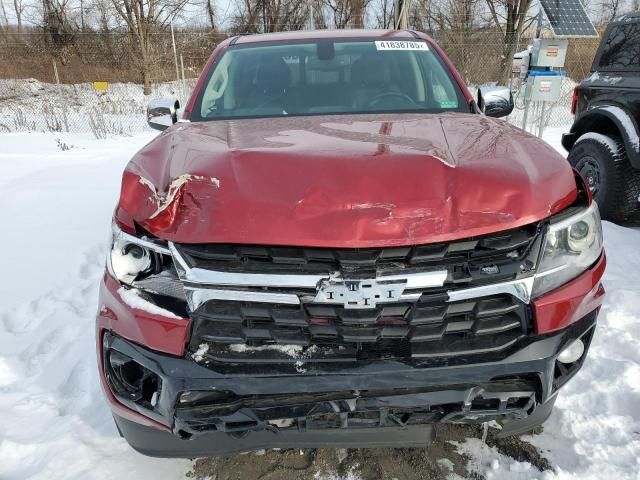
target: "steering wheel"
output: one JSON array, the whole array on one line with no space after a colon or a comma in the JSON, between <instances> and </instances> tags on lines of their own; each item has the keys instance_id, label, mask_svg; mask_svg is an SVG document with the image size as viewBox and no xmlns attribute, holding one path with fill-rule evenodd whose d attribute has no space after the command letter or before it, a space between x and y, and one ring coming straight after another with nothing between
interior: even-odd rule
<instances>
[{"instance_id":1,"label":"steering wheel","mask_svg":"<svg viewBox=\"0 0 640 480\"><path fill-rule=\"evenodd\" d=\"M399 92L389 91L391 92L384 92L374 96L367 104L368 107L372 107L379 103L387 99L395 98L400 100L409 106L417 106L418 104L409 96L403 93Z\"/></svg>"}]
</instances>

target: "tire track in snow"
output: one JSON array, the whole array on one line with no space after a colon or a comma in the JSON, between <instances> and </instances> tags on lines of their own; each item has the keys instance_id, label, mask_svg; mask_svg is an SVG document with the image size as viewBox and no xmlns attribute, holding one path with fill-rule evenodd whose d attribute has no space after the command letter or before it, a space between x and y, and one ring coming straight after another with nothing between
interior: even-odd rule
<instances>
[{"instance_id":1,"label":"tire track in snow","mask_svg":"<svg viewBox=\"0 0 640 480\"><path fill-rule=\"evenodd\" d=\"M99 141L83 139L85 161L75 171L66 161L60 169L56 160L46 166L48 150L54 160L62 155L47 136L21 136L21 140L37 141L44 137L47 145L33 148L39 154L21 161L11 174L12 162L0 151L0 162L17 182L8 186L0 182L0 191L19 215L14 215L13 237L0 239L9 275L13 284L2 284L0 303L0 445L0 479L5 480L110 479L183 478L190 465L188 461L153 459L137 454L119 437L103 395L98 377L95 350L95 316L98 306L98 288L104 266L105 244L109 219L108 213L119 190L119 181L124 161L151 137L146 135L137 138ZM18 183L30 200L24 205L6 192ZM43 205L53 211L47 219L29 208ZM52 267L52 263L63 265L63 269ZM104 221L104 228L95 228Z\"/></svg>"},{"instance_id":2,"label":"tire track in snow","mask_svg":"<svg viewBox=\"0 0 640 480\"><path fill-rule=\"evenodd\" d=\"M0 477L4 480L90 478L182 478L189 465L187 461L152 459L137 454L118 436L100 387L95 357L94 318L97 307L98 288L104 265L104 246L94 246L85 253L79 266L55 289L30 302L29 308L19 307L4 313L0 344L0 416L3 427L0 437Z\"/></svg>"}]
</instances>

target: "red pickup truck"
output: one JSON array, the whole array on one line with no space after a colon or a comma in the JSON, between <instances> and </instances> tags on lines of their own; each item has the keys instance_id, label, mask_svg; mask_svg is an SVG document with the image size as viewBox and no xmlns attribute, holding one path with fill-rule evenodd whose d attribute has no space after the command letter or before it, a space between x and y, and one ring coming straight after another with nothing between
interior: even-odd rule
<instances>
[{"instance_id":1,"label":"red pickup truck","mask_svg":"<svg viewBox=\"0 0 640 480\"><path fill-rule=\"evenodd\" d=\"M604 290L601 281L605 265L599 212L584 183L560 155L545 143L497 118L510 114L514 104L508 88L482 87L475 101L443 51L426 35L411 31L352 30L336 32L296 32L228 38L215 49L183 110L175 99L152 101L147 112L150 126L164 131L135 155L124 171L97 315L97 353L103 386L120 432L135 449L148 455L191 458L273 447L425 447L440 423L500 422L503 436L523 433L547 420L560 387L581 368L592 337Z\"/></svg>"}]
</instances>

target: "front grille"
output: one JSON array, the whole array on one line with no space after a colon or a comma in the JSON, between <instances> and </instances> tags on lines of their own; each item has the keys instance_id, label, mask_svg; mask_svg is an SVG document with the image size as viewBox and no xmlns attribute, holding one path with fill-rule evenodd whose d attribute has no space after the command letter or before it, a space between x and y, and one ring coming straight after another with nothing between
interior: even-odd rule
<instances>
[{"instance_id":1,"label":"front grille","mask_svg":"<svg viewBox=\"0 0 640 480\"><path fill-rule=\"evenodd\" d=\"M446 267L450 273L450 281L455 283L497 281L512 277L523 269L532 268L525 261L539 235L540 226L536 224L491 235L446 243L400 247L357 249L292 247L214 244L177 244L176 248L190 266L210 270L250 273L328 274L339 271L344 278L360 278L364 275L404 273L420 271L436 267Z\"/></svg>"},{"instance_id":2,"label":"front grille","mask_svg":"<svg viewBox=\"0 0 640 480\"><path fill-rule=\"evenodd\" d=\"M387 358L433 358L501 352L507 349L527 332L529 324L528 307L510 295L501 295L466 301L445 303L446 294L424 295L416 303L397 303L370 310L350 310L339 306L312 304L292 307L279 305L232 302L209 302L192 314L193 325L190 349L193 353L207 344L205 358L214 361L252 362L260 360L272 362L302 358L307 362L341 359L357 360Z\"/></svg>"},{"instance_id":3,"label":"front grille","mask_svg":"<svg viewBox=\"0 0 640 480\"><path fill-rule=\"evenodd\" d=\"M220 362L230 365L254 362L277 363L351 361L386 359L417 359L449 362L451 358L465 359L481 354L503 355L520 339L530 331L530 310L524 298L501 292L485 293L480 298L452 297L450 292L515 280L534 273L541 239L541 224L536 224L492 235L431 245L369 249L347 249L230 245L174 245L186 268L214 272L214 277L221 272L246 274L239 280L263 278L256 274L270 274L271 284L214 284L216 295L232 293L234 298L215 297L191 303L192 324L188 355L205 364ZM314 274L320 279L336 274L345 281L373 278L384 283L384 278L403 278L403 274L421 273L436 270L447 276L440 286L407 288L390 303L375 302L375 309L366 303L349 308L352 302L327 301L316 296L315 284L281 287L277 279L287 275ZM285 294L288 304L278 297L264 298L276 294ZM258 292L254 297L238 294Z\"/></svg>"}]
</instances>

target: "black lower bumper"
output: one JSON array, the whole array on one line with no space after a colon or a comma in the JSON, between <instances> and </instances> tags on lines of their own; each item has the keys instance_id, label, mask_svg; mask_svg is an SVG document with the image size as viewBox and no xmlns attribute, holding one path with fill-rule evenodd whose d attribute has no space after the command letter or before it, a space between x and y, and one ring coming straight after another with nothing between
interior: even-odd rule
<instances>
[{"instance_id":1,"label":"black lower bumper","mask_svg":"<svg viewBox=\"0 0 640 480\"><path fill-rule=\"evenodd\" d=\"M223 455L270 448L424 448L430 445L436 437L436 426L432 424L389 427L378 427L362 429L331 429L311 431L294 431L275 432L266 430L252 432L241 437L221 432L209 432L197 437L187 440L175 435L136 423L114 415L119 432L137 452L150 456L172 458L193 458ZM556 397L555 395L544 404L537 406L533 414L526 418L510 422L502 434L514 435L528 432L540 425L548 418L552 411Z\"/></svg>"},{"instance_id":2,"label":"black lower bumper","mask_svg":"<svg viewBox=\"0 0 640 480\"><path fill-rule=\"evenodd\" d=\"M397 361L379 361L348 366L310 366L296 374L277 374L261 364L250 373L202 366L190 359L172 357L153 352L109 334L104 337L105 365L109 362L109 352L118 351L118 361L129 357L157 379L146 383L144 395L125 395L117 390L123 385L108 378L112 374L107 367L107 376L113 392L121 403L172 428L173 433L164 432L115 417L121 433L136 450L151 456L194 458L200 456L219 455L264 448L315 447L425 447L433 437L433 425L441 422L474 423L496 420L503 424L502 435L522 434L543 423L550 415L558 390L581 366L586 353L575 364L559 365L555 358L573 340L581 337L588 348L595 327L596 311L563 331L542 337L532 337L517 346L502 360L451 366L425 367Z\"/></svg>"},{"instance_id":3,"label":"black lower bumper","mask_svg":"<svg viewBox=\"0 0 640 480\"><path fill-rule=\"evenodd\" d=\"M293 431L281 432L276 434L270 431L256 431L241 437L236 437L220 432L210 432L189 440L184 440L177 436L135 423L114 415L120 432L134 449L146 455L164 457L193 458L222 455L269 448L381 448L390 447L423 448L429 445L435 437L433 425L425 425L409 427L384 427L354 430L346 429L307 431L308 432Z\"/></svg>"}]
</instances>

